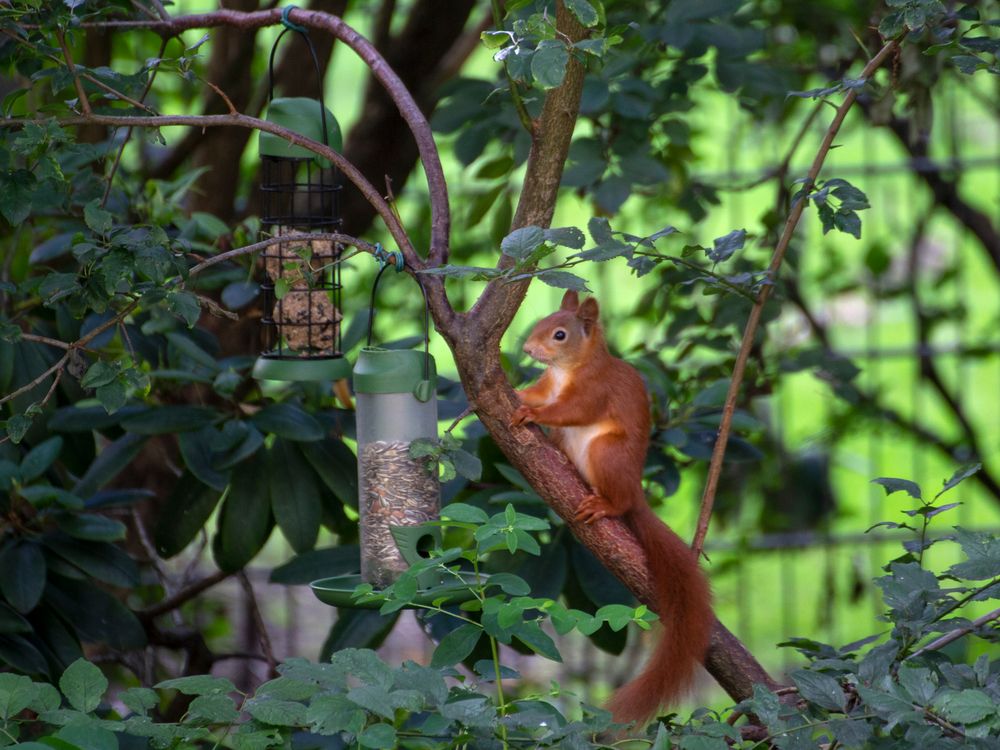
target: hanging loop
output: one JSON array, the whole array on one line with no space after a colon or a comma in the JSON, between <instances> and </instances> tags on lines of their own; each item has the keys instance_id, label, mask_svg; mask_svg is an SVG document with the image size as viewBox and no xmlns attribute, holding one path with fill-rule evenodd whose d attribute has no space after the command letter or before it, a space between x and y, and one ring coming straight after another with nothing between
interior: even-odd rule
<instances>
[{"instance_id":1,"label":"hanging loop","mask_svg":"<svg viewBox=\"0 0 1000 750\"><path fill-rule=\"evenodd\" d=\"M298 10L297 6L291 4L286 6L282 9L281 18L282 23L287 29L305 34L309 32L305 26L292 22L289 15L292 9Z\"/></svg>"},{"instance_id":2,"label":"hanging loop","mask_svg":"<svg viewBox=\"0 0 1000 750\"><path fill-rule=\"evenodd\" d=\"M387 250L378 242L376 242L373 253L375 259L379 265L380 269L388 265L392 264L397 272L404 270L405 264L403 253L399 250Z\"/></svg>"},{"instance_id":3,"label":"hanging loop","mask_svg":"<svg viewBox=\"0 0 1000 750\"><path fill-rule=\"evenodd\" d=\"M318 91L318 98L323 136L323 146L329 146L329 137L323 88L323 76L316 51L306 27L290 21L289 14L292 9L297 9L295 5L284 6L282 13L282 23L285 27L275 40L269 56L268 73L268 103L274 100L274 63L277 49L282 39L290 30L300 35L307 45L313 62L316 75Z\"/></svg>"},{"instance_id":4,"label":"hanging loop","mask_svg":"<svg viewBox=\"0 0 1000 750\"><path fill-rule=\"evenodd\" d=\"M372 347L373 329L375 314L375 305L378 286L382 276L387 269L392 268L399 273L405 269L405 262L400 251L385 251L380 244L376 243L375 257L380 266L373 283L369 309L367 346ZM423 369L424 380L417 388L415 395L422 401L427 401L433 394L430 376L429 334L430 328L429 300L425 289L418 276L412 276L422 294L424 305L424 358Z\"/></svg>"}]
</instances>

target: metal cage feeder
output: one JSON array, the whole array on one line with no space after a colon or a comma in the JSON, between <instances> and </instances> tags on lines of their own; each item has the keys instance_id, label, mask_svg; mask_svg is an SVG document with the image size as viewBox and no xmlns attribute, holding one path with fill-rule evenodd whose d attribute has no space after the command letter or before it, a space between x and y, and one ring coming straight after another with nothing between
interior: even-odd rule
<instances>
[{"instance_id":1,"label":"metal cage feeder","mask_svg":"<svg viewBox=\"0 0 1000 750\"><path fill-rule=\"evenodd\" d=\"M279 238L261 253L263 272L262 352L252 372L257 379L282 380L337 380L349 376L351 367L342 354L340 323L342 319L340 264L344 247L330 240L280 239L295 234L336 232L341 226L339 173L333 163L272 133L261 131L259 136L262 239ZM343 150L339 125L323 101L321 72L312 42L305 31L288 27L276 39L269 58L269 102L265 120L322 143L337 151ZM308 45L315 66L320 98L274 97L274 61L276 49L287 31L296 31Z\"/></svg>"}]
</instances>

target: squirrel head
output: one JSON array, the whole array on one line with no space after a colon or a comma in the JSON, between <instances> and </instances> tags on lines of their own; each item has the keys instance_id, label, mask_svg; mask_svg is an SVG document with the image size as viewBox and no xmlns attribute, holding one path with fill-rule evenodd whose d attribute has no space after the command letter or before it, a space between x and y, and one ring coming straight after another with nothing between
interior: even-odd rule
<instances>
[{"instance_id":1,"label":"squirrel head","mask_svg":"<svg viewBox=\"0 0 1000 750\"><path fill-rule=\"evenodd\" d=\"M566 369L571 369L590 360L598 349L603 346L603 333L599 320L599 305L594 297L589 297L581 303L576 291L566 291L559 310L539 321L532 330L524 346L524 351L532 358L544 364Z\"/></svg>"}]
</instances>

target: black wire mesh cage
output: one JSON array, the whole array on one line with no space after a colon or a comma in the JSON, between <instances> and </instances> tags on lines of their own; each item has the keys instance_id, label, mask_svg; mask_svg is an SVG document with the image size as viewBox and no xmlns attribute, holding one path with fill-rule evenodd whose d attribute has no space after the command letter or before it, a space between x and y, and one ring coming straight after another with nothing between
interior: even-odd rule
<instances>
[{"instance_id":1,"label":"black wire mesh cage","mask_svg":"<svg viewBox=\"0 0 1000 750\"><path fill-rule=\"evenodd\" d=\"M302 235L335 233L341 225L339 174L334 164L274 134L260 132L260 186L262 239L278 239L261 252L263 304L262 329L263 351L254 370L260 379L301 380L339 379L349 373L349 364L342 360L341 331L341 260L344 247L328 238L311 239ZM338 151L342 148L339 126L321 98L273 97L273 63L277 47L288 28L276 40L270 56L270 98L266 120L325 144ZM309 46L322 90L320 71L309 35L295 28Z\"/></svg>"}]
</instances>

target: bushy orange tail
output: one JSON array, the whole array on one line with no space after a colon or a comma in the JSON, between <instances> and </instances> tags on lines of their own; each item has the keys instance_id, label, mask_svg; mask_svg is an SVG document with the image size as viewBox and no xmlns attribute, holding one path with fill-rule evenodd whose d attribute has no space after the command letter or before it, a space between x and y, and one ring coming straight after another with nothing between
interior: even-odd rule
<instances>
[{"instance_id":1,"label":"bushy orange tail","mask_svg":"<svg viewBox=\"0 0 1000 750\"><path fill-rule=\"evenodd\" d=\"M666 629L642 673L615 693L608 705L616 722L646 722L654 716L662 704L674 701L688 688L697 667L704 659L714 621L709 586L691 549L653 513L644 502L626 514L625 519L637 537L647 557L651 578L656 589L656 608Z\"/></svg>"}]
</instances>

